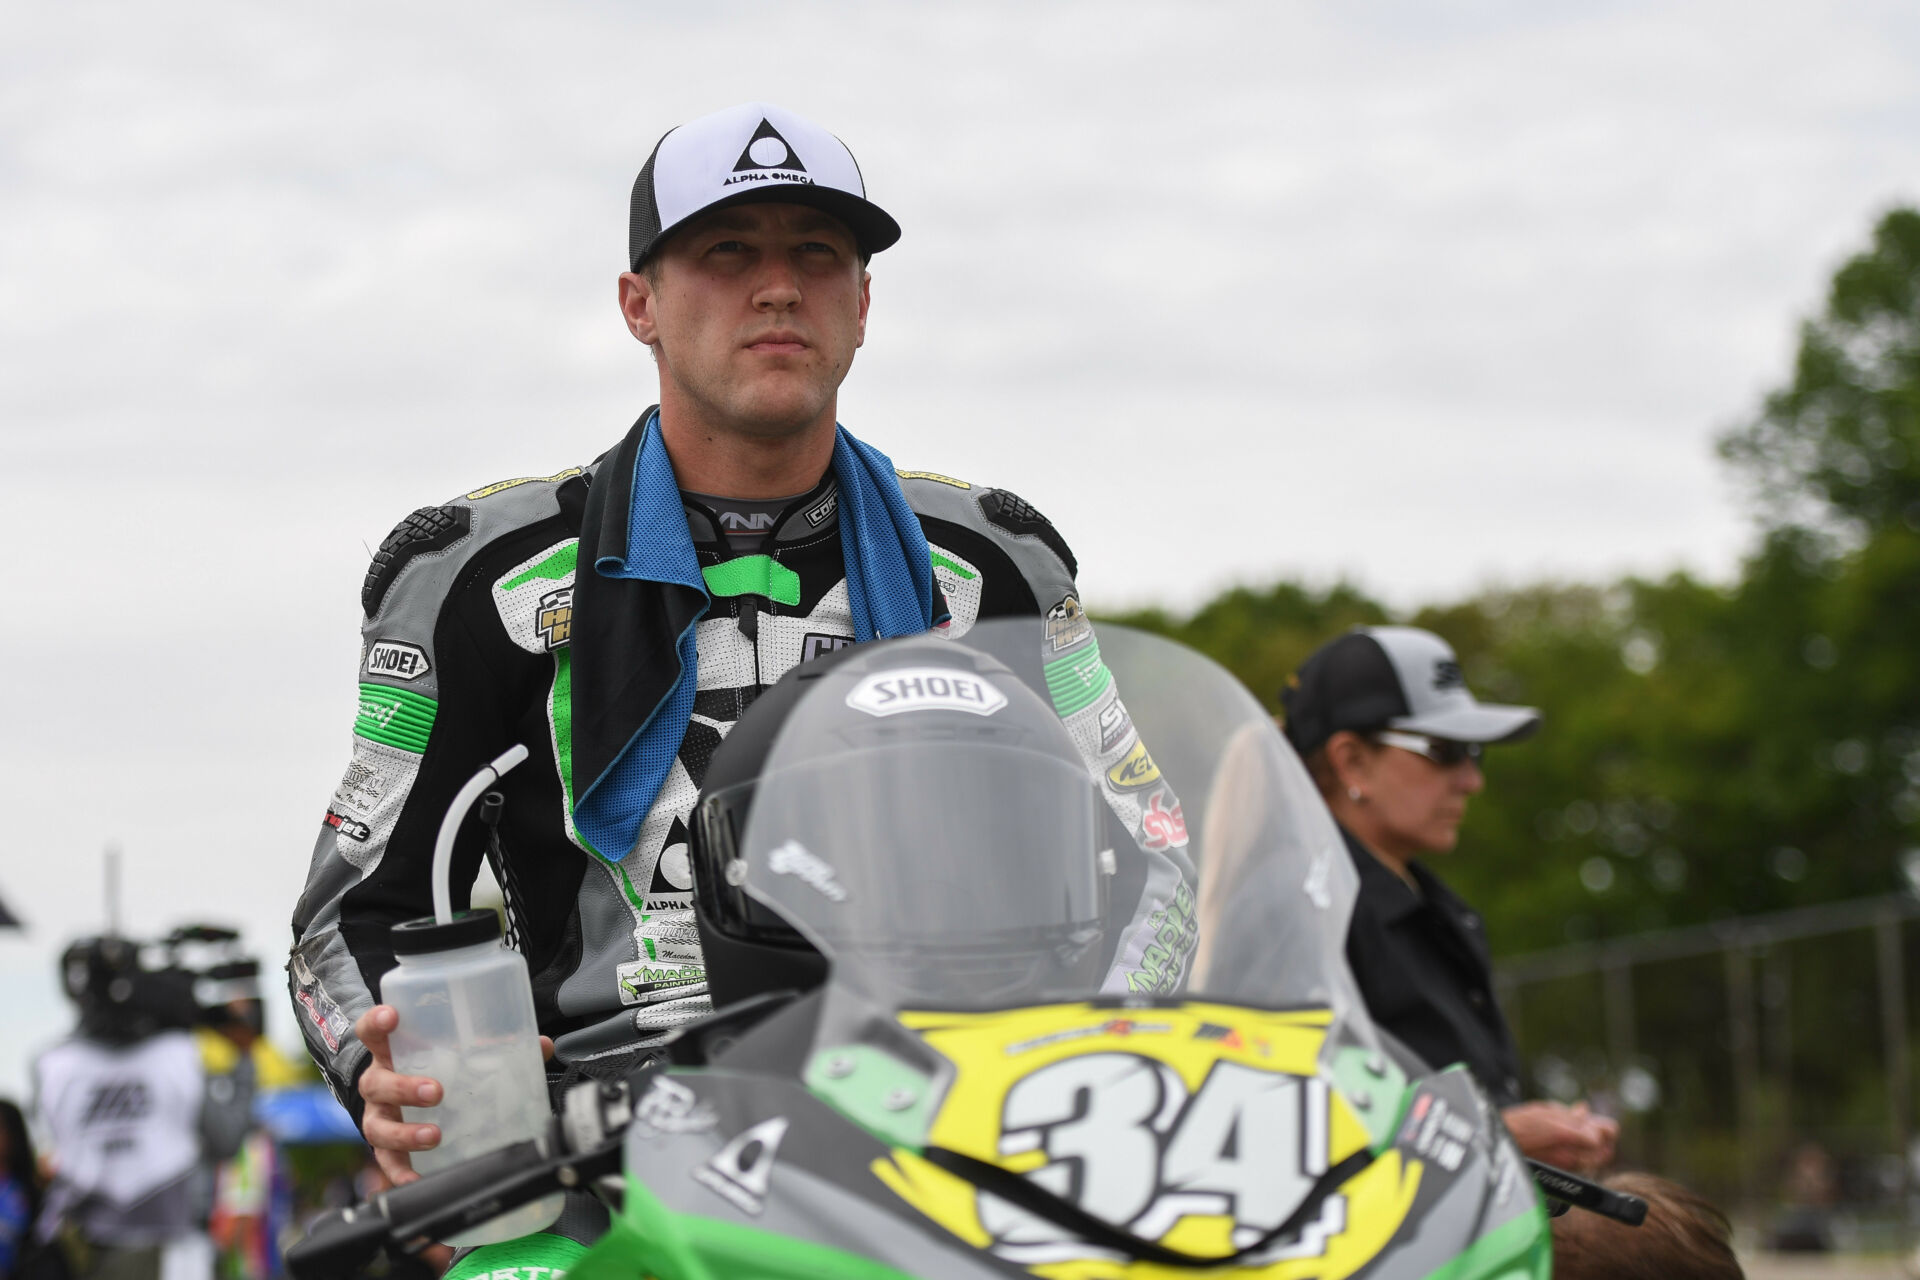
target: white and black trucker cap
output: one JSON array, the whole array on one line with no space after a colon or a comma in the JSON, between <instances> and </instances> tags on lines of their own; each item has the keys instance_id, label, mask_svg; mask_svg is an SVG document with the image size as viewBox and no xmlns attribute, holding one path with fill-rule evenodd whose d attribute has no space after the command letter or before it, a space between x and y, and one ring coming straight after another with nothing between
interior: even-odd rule
<instances>
[{"instance_id":1,"label":"white and black trucker cap","mask_svg":"<svg viewBox=\"0 0 1920 1280\"><path fill-rule=\"evenodd\" d=\"M893 218L867 199L861 173L849 149L828 131L799 115L768 103L746 103L704 116L668 131L659 141L638 175L632 193L628 265L635 271L658 245L692 217L717 207L748 202L784 202L810 205L836 216L852 230L863 253L871 255L896 243L902 232Z\"/></svg>"},{"instance_id":2,"label":"white and black trucker cap","mask_svg":"<svg viewBox=\"0 0 1920 1280\"><path fill-rule=\"evenodd\" d=\"M1460 742L1493 743L1522 739L1537 729L1542 715L1536 708L1479 703L1467 688L1456 655L1442 638L1421 628L1359 627L1314 651L1281 694L1287 738L1304 758L1341 730L1364 732L1392 728Z\"/></svg>"}]
</instances>

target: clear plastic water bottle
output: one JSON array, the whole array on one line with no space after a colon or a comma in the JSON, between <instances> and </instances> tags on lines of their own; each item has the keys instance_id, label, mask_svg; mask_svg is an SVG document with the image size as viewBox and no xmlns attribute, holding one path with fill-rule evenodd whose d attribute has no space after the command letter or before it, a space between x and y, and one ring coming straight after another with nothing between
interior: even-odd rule
<instances>
[{"instance_id":1,"label":"clear plastic water bottle","mask_svg":"<svg viewBox=\"0 0 1920 1280\"><path fill-rule=\"evenodd\" d=\"M390 936L399 964L381 979L381 1001L396 1008L400 1020L389 1041L396 1072L431 1077L441 1084L444 1098L437 1106L401 1108L406 1122L437 1124L442 1136L437 1147L412 1154L412 1166L423 1175L544 1133L551 1114L527 967L521 955L502 946L500 918L490 911L466 911L441 924L433 916L393 926ZM445 1241L457 1247L494 1243L541 1231L558 1218L564 1197L554 1193Z\"/></svg>"}]
</instances>

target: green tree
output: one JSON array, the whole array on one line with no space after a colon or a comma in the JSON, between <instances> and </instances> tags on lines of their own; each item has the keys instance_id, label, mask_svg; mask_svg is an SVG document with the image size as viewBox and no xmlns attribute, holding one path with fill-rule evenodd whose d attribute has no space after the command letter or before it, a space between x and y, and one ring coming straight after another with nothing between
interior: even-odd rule
<instances>
[{"instance_id":1,"label":"green tree","mask_svg":"<svg viewBox=\"0 0 1920 1280\"><path fill-rule=\"evenodd\" d=\"M1887 213L1874 230L1871 248L1848 261L1834 276L1823 314L1803 325L1791 383L1768 397L1757 420L1724 436L1719 450L1753 486L1764 522L1776 529L1807 525L1860 538L1900 524L1920 529L1920 211L1902 208Z\"/></svg>"},{"instance_id":2,"label":"green tree","mask_svg":"<svg viewBox=\"0 0 1920 1280\"><path fill-rule=\"evenodd\" d=\"M1355 626L1389 622L1385 607L1344 581L1321 591L1286 581L1262 589L1235 587L1215 598L1190 617L1180 620L1157 608L1109 616L1103 619L1166 635L1211 656L1234 673L1270 710L1278 711L1278 692L1304 659L1323 642Z\"/></svg>"}]
</instances>

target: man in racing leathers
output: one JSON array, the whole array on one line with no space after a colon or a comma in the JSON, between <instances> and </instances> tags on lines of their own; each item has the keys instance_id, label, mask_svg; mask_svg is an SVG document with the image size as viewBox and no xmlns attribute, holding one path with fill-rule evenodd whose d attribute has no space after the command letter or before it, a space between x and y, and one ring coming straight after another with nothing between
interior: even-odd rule
<instances>
[{"instance_id":1,"label":"man in racing leathers","mask_svg":"<svg viewBox=\"0 0 1920 1280\"><path fill-rule=\"evenodd\" d=\"M393 1072L386 1044L398 1014L374 1001L381 975L395 963L388 927L429 913L434 837L457 789L508 746L524 742L533 757L498 783L506 801L493 824L469 818L454 848L456 906L487 855L507 896L510 935L528 961L540 1027L554 1040L557 1070L613 1075L709 1008L691 910L687 820L713 750L753 698L797 663L858 641L944 627L957 636L981 616L1045 615L1046 673L1057 706L1143 856L1131 861L1139 906L1114 955L1112 989L1174 990L1193 946L1193 905L1181 810L1131 726L1077 600L1074 556L1047 520L1013 494L930 473L904 471L836 425L836 393L865 334L869 256L898 239L898 225L869 200L847 148L819 127L778 107L750 103L687 124L663 137L635 184L628 271L619 278L622 315L658 363L661 401L600 459L549 475L496 482L408 516L380 546L363 584L364 642L352 760L329 805L295 920L290 985L309 1048L396 1182L413 1177L406 1153L436 1144L435 1126L402 1123L399 1106L438 1103L438 1083Z\"/></svg>"}]
</instances>

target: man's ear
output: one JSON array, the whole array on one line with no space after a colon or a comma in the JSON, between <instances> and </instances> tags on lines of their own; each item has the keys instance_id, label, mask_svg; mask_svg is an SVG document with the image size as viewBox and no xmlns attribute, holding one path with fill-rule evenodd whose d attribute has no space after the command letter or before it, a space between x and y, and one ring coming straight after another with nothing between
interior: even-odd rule
<instances>
[{"instance_id":1,"label":"man's ear","mask_svg":"<svg viewBox=\"0 0 1920 1280\"><path fill-rule=\"evenodd\" d=\"M858 323L856 338L856 347L863 346L870 302L871 273L863 268L861 274Z\"/></svg>"},{"instance_id":2,"label":"man's ear","mask_svg":"<svg viewBox=\"0 0 1920 1280\"><path fill-rule=\"evenodd\" d=\"M657 342L658 328L655 310L656 295L652 282L643 273L627 272L619 276L618 296L620 309L631 333L641 342L651 347Z\"/></svg>"}]
</instances>

